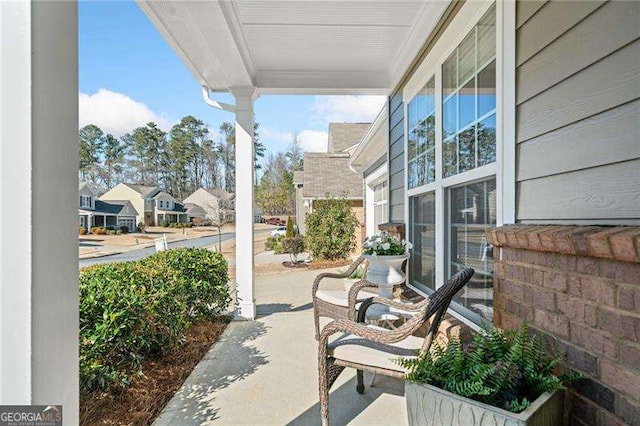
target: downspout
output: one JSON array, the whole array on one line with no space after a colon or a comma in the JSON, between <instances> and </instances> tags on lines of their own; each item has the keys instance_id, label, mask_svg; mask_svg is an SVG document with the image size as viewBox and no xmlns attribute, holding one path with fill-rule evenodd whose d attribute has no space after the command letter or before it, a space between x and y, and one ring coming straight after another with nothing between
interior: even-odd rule
<instances>
[{"instance_id":1,"label":"downspout","mask_svg":"<svg viewBox=\"0 0 640 426\"><path fill-rule=\"evenodd\" d=\"M210 89L206 85L202 85L202 95L204 100L206 104L214 108L229 112L235 112L235 105L233 105L213 100L210 96Z\"/></svg>"}]
</instances>

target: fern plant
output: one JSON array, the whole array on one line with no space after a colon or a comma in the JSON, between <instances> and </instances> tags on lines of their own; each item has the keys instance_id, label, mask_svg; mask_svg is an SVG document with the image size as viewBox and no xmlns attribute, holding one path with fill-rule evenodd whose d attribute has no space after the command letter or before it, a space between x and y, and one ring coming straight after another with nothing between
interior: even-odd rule
<instances>
[{"instance_id":1,"label":"fern plant","mask_svg":"<svg viewBox=\"0 0 640 426\"><path fill-rule=\"evenodd\" d=\"M544 392L552 392L564 388L564 384L579 377L575 374L560 376L553 375L553 371L560 360L560 356L550 356L545 349L543 341L536 335L531 333L528 325L524 322L518 330L506 331L495 328L485 329L478 333L470 343L464 344L459 340L453 339L445 346L435 342L431 352L412 359L402 359L398 362L407 369L406 380L427 383L455 394L516 413L523 411Z\"/></svg>"}]
</instances>

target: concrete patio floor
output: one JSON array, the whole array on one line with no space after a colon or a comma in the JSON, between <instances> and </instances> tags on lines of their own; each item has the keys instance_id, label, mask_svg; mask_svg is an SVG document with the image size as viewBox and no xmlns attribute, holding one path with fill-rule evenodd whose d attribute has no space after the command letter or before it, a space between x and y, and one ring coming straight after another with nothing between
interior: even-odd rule
<instances>
[{"instance_id":1,"label":"concrete patio floor","mask_svg":"<svg viewBox=\"0 0 640 426\"><path fill-rule=\"evenodd\" d=\"M320 425L317 383L317 344L314 338L311 296L311 284L315 276L322 271L305 271L256 276L255 289L258 317L255 321L231 323L221 338L212 348L192 373L155 422L155 426L216 424L227 425ZM355 369L346 369L332 388L330 399L331 425L402 425L407 423L404 395L404 384L402 380L378 376L375 387L367 387L364 394L360 395L355 392ZM334 280L327 287L343 288L342 281Z\"/></svg>"}]
</instances>

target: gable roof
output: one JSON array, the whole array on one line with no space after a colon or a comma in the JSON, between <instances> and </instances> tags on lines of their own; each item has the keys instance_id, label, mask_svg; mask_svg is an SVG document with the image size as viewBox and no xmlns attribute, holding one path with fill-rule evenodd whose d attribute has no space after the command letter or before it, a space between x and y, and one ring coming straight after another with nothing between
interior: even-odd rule
<instances>
[{"instance_id":1,"label":"gable roof","mask_svg":"<svg viewBox=\"0 0 640 426\"><path fill-rule=\"evenodd\" d=\"M302 171L294 171L293 178L293 183L296 184L303 184L304 182L304 172Z\"/></svg>"},{"instance_id":2,"label":"gable roof","mask_svg":"<svg viewBox=\"0 0 640 426\"><path fill-rule=\"evenodd\" d=\"M126 186L140 194L143 197L148 197L160 191L160 188L153 186L140 185L136 184L124 183L122 184Z\"/></svg>"},{"instance_id":3,"label":"gable roof","mask_svg":"<svg viewBox=\"0 0 640 426\"><path fill-rule=\"evenodd\" d=\"M303 198L325 198L327 193L334 197L341 196L346 190L348 199L362 199L363 186L363 182L361 177L350 169L348 163L350 155L342 153L337 154L327 153L305 153L304 157L303 192Z\"/></svg>"},{"instance_id":4,"label":"gable roof","mask_svg":"<svg viewBox=\"0 0 640 426\"><path fill-rule=\"evenodd\" d=\"M79 184L79 191L86 187L88 189L94 194L97 194L97 192L92 184L88 183L89 182L80 181Z\"/></svg>"},{"instance_id":5,"label":"gable roof","mask_svg":"<svg viewBox=\"0 0 640 426\"><path fill-rule=\"evenodd\" d=\"M97 214L101 213L114 214L121 214L125 215L136 216L137 213L130 201L126 200L114 200L104 201L97 199L95 201L95 207L93 212Z\"/></svg>"},{"instance_id":6,"label":"gable roof","mask_svg":"<svg viewBox=\"0 0 640 426\"><path fill-rule=\"evenodd\" d=\"M203 189L210 194L218 198L219 199L231 200L235 198L235 194L234 193L230 193L224 190L220 189L213 189L201 188Z\"/></svg>"},{"instance_id":7,"label":"gable roof","mask_svg":"<svg viewBox=\"0 0 640 426\"><path fill-rule=\"evenodd\" d=\"M329 123L328 146L328 153L339 153L344 152L348 149L359 143L371 125L371 123Z\"/></svg>"}]
</instances>

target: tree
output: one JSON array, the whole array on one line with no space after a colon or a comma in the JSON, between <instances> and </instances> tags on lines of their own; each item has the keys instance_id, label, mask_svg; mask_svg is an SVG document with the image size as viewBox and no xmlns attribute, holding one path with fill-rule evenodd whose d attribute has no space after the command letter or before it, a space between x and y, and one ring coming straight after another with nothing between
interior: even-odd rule
<instances>
[{"instance_id":1,"label":"tree","mask_svg":"<svg viewBox=\"0 0 640 426\"><path fill-rule=\"evenodd\" d=\"M294 209L294 201L295 189L293 185L293 175L289 168L289 163L285 154L281 153L274 154L270 154L267 159L265 171L256 189L257 205L267 214L273 215L288 214L292 214Z\"/></svg>"},{"instance_id":2,"label":"tree","mask_svg":"<svg viewBox=\"0 0 640 426\"><path fill-rule=\"evenodd\" d=\"M162 174L166 182L166 175L165 171L168 160L166 156L166 148L167 144L165 132L158 128L156 123L150 122L145 126L134 129L132 133L123 136L123 140L127 148L127 152L130 157L130 164L136 172L136 179L139 183L149 185L158 185Z\"/></svg>"},{"instance_id":3,"label":"tree","mask_svg":"<svg viewBox=\"0 0 640 426\"><path fill-rule=\"evenodd\" d=\"M168 166L170 172L170 188L173 194L181 199L186 197L189 193L202 186L205 170L205 158L204 153L205 147L211 146L212 142L209 138L209 131L204 122L192 116L186 116L177 124L173 126L170 132L170 139L167 151L171 160Z\"/></svg>"},{"instance_id":4,"label":"tree","mask_svg":"<svg viewBox=\"0 0 640 426\"><path fill-rule=\"evenodd\" d=\"M113 186L114 180L114 174L120 174L123 170L123 166L126 150L124 143L110 134L107 134L105 138L103 151L104 153L104 165L102 175L102 179L107 189L109 189Z\"/></svg>"},{"instance_id":5,"label":"tree","mask_svg":"<svg viewBox=\"0 0 640 426\"><path fill-rule=\"evenodd\" d=\"M289 159L291 171L299 171L303 169L303 161L304 153L298 141L299 137L298 133L294 133L293 139L286 154L287 158Z\"/></svg>"},{"instance_id":6,"label":"tree","mask_svg":"<svg viewBox=\"0 0 640 426\"><path fill-rule=\"evenodd\" d=\"M80 170L82 180L86 180L89 173L93 171L98 163L103 148L104 140L104 133L99 127L93 124L90 124L80 129L78 134L79 142L79 172Z\"/></svg>"},{"instance_id":7,"label":"tree","mask_svg":"<svg viewBox=\"0 0 640 426\"><path fill-rule=\"evenodd\" d=\"M219 147L220 158L224 169L224 189L228 192L235 192L235 126L231 123L225 122L219 127L223 137Z\"/></svg>"},{"instance_id":8,"label":"tree","mask_svg":"<svg viewBox=\"0 0 640 426\"><path fill-rule=\"evenodd\" d=\"M253 137L254 145L254 184L257 185L258 183L258 171L262 169L262 165L260 164L260 160L265 156L266 148L259 140L259 132L258 134L259 123L254 122L254 139Z\"/></svg>"},{"instance_id":9,"label":"tree","mask_svg":"<svg viewBox=\"0 0 640 426\"><path fill-rule=\"evenodd\" d=\"M313 211L306 215L306 245L315 259L333 260L346 258L355 247L356 243L355 231L358 221L345 194L338 198L331 197L327 194L327 200L315 200Z\"/></svg>"}]
</instances>

